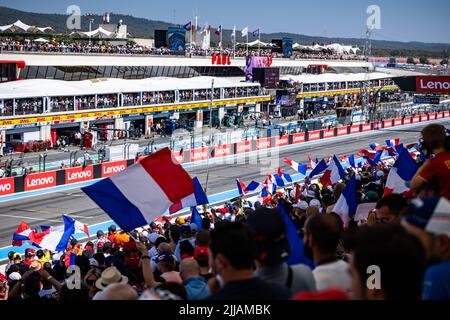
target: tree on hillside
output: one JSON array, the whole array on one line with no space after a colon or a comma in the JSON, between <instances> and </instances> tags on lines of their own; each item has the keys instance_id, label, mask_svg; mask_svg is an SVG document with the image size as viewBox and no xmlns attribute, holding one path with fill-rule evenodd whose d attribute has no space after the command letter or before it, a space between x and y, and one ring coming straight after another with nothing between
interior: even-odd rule
<instances>
[{"instance_id":1,"label":"tree on hillside","mask_svg":"<svg viewBox=\"0 0 450 320\"><path fill-rule=\"evenodd\" d=\"M408 57L407 62L407 64L415 64L415 61L413 57Z\"/></svg>"},{"instance_id":2,"label":"tree on hillside","mask_svg":"<svg viewBox=\"0 0 450 320\"><path fill-rule=\"evenodd\" d=\"M424 57L420 57L419 62L420 60L420 64L425 64L425 65L429 64L429 62L428 58Z\"/></svg>"}]
</instances>

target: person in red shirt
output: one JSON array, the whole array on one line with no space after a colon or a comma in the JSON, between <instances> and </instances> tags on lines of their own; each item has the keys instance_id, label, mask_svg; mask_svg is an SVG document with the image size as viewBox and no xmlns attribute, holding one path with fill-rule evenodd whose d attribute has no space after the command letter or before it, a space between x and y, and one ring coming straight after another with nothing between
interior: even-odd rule
<instances>
[{"instance_id":1,"label":"person in red shirt","mask_svg":"<svg viewBox=\"0 0 450 320\"><path fill-rule=\"evenodd\" d=\"M433 156L425 162L411 182L411 189L416 190L420 189L425 184L429 184L435 186L440 196L450 199L450 151L446 149L446 130L444 126L436 124L431 124L423 129L422 133L423 141L423 145L429 155Z\"/></svg>"}]
</instances>

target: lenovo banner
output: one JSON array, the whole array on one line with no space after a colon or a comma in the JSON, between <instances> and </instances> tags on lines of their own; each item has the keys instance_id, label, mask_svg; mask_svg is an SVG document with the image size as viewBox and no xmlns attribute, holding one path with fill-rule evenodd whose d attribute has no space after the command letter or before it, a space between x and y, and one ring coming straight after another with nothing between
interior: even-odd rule
<instances>
[{"instance_id":1,"label":"lenovo banner","mask_svg":"<svg viewBox=\"0 0 450 320\"><path fill-rule=\"evenodd\" d=\"M412 117L405 117L404 120L404 125L409 124L411 124L412 120Z\"/></svg>"},{"instance_id":2,"label":"lenovo banner","mask_svg":"<svg viewBox=\"0 0 450 320\"><path fill-rule=\"evenodd\" d=\"M424 114L425 115L421 115L421 122L428 121L428 115Z\"/></svg>"},{"instance_id":3,"label":"lenovo banner","mask_svg":"<svg viewBox=\"0 0 450 320\"><path fill-rule=\"evenodd\" d=\"M432 120L436 120L436 115L437 114L433 113L429 115L429 120L431 121Z\"/></svg>"},{"instance_id":4,"label":"lenovo banner","mask_svg":"<svg viewBox=\"0 0 450 320\"><path fill-rule=\"evenodd\" d=\"M65 180L66 184L69 184L81 182L92 180L94 176L94 173L93 166L88 166L83 169L83 167L80 167L68 169L65 170Z\"/></svg>"},{"instance_id":5,"label":"lenovo banner","mask_svg":"<svg viewBox=\"0 0 450 320\"><path fill-rule=\"evenodd\" d=\"M369 122L369 124L364 124L362 128L363 130L361 131L366 132L367 132L372 130L372 126Z\"/></svg>"},{"instance_id":6,"label":"lenovo banner","mask_svg":"<svg viewBox=\"0 0 450 320\"><path fill-rule=\"evenodd\" d=\"M231 145L222 145L220 146L216 146L214 150L214 157L217 158L229 156L232 154L231 147Z\"/></svg>"},{"instance_id":7,"label":"lenovo banner","mask_svg":"<svg viewBox=\"0 0 450 320\"><path fill-rule=\"evenodd\" d=\"M3 178L5 179L0 179L0 196L11 194L15 192L14 187L14 178Z\"/></svg>"},{"instance_id":8,"label":"lenovo banner","mask_svg":"<svg viewBox=\"0 0 450 320\"><path fill-rule=\"evenodd\" d=\"M398 118L394 120L394 126L401 126L402 124L402 119L400 118Z\"/></svg>"},{"instance_id":9,"label":"lenovo banner","mask_svg":"<svg viewBox=\"0 0 450 320\"><path fill-rule=\"evenodd\" d=\"M181 152L172 152L172 155L179 164L183 164L184 162L184 153L183 151Z\"/></svg>"},{"instance_id":10,"label":"lenovo banner","mask_svg":"<svg viewBox=\"0 0 450 320\"><path fill-rule=\"evenodd\" d=\"M419 120L422 118L418 115L416 116L414 116L412 122L414 123L418 123L422 120Z\"/></svg>"},{"instance_id":11,"label":"lenovo banner","mask_svg":"<svg viewBox=\"0 0 450 320\"><path fill-rule=\"evenodd\" d=\"M293 135L293 139L292 143L294 144L303 143L305 142L305 133L298 133Z\"/></svg>"},{"instance_id":12,"label":"lenovo banner","mask_svg":"<svg viewBox=\"0 0 450 320\"><path fill-rule=\"evenodd\" d=\"M190 160L191 162L202 161L207 160L208 156L208 148L201 148L197 149L191 150Z\"/></svg>"},{"instance_id":13,"label":"lenovo banner","mask_svg":"<svg viewBox=\"0 0 450 320\"><path fill-rule=\"evenodd\" d=\"M52 171L48 172L28 175L27 175L24 180L24 190L26 191L30 191L34 190L43 189L56 186L56 171Z\"/></svg>"},{"instance_id":14,"label":"lenovo banner","mask_svg":"<svg viewBox=\"0 0 450 320\"><path fill-rule=\"evenodd\" d=\"M269 138L260 138L262 139L257 140L256 145L256 149L259 150L267 149L271 147L271 139Z\"/></svg>"},{"instance_id":15,"label":"lenovo banner","mask_svg":"<svg viewBox=\"0 0 450 320\"><path fill-rule=\"evenodd\" d=\"M445 111L444 114L444 116L445 118L450 117L450 112L449 111Z\"/></svg>"},{"instance_id":16,"label":"lenovo banner","mask_svg":"<svg viewBox=\"0 0 450 320\"><path fill-rule=\"evenodd\" d=\"M244 142L240 142L236 143L236 154L241 154L249 152L253 151L252 150L252 148L251 141L242 141Z\"/></svg>"},{"instance_id":17,"label":"lenovo banner","mask_svg":"<svg viewBox=\"0 0 450 320\"><path fill-rule=\"evenodd\" d=\"M443 93L450 94L450 76L416 76L416 92L433 93Z\"/></svg>"},{"instance_id":18,"label":"lenovo banner","mask_svg":"<svg viewBox=\"0 0 450 320\"><path fill-rule=\"evenodd\" d=\"M289 136L286 135L281 137L277 136L275 139L275 147L280 147L289 145Z\"/></svg>"},{"instance_id":19,"label":"lenovo banner","mask_svg":"<svg viewBox=\"0 0 450 320\"><path fill-rule=\"evenodd\" d=\"M309 132L308 141L316 141L320 139L320 132L322 131L318 130L317 131L313 131Z\"/></svg>"},{"instance_id":20,"label":"lenovo banner","mask_svg":"<svg viewBox=\"0 0 450 320\"><path fill-rule=\"evenodd\" d=\"M339 136L343 136L348 134L348 126L344 126L346 127L342 127L338 128L338 130L337 135Z\"/></svg>"},{"instance_id":21,"label":"lenovo banner","mask_svg":"<svg viewBox=\"0 0 450 320\"><path fill-rule=\"evenodd\" d=\"M102 178L106 178L125 170L127 167L127 162L128 161L125 160L121 161L107 163L103 163L101 167L101 176Z\"/></svg>"},{"instance_id":22,"label":"lenovo banner","mask_svg":"<svg viewBox=\"0 0 450 320\"><path fill-rule=\"evenodd\" d=\"M333 129L329 129L331 130L323 130L324 138L324 139L329 138L331 138L335 136L335 130Z\"/></svg>"},{"instance_id":23,"label":"lenovo banner","mask_svg":"<svg viewBox=\"0 0 450 320\"><path fill-rule=\"evenodd\" d=\"M439 112L436 117L436 119L442 119L444 115L443 112Z\"/></svg>"},{"instance_id":24,"label":"lenovo banner","mask_svg":"<svg viewBox=\"0 0 450 320\"><path fill-rule=\"evenodd\" d=\"M350 132L352 134L361 132L360 131L360 125L353 125L352 127L351 125Z\"/></svg>"},{"instance_id":25,"label":"lenovo banner","mask_svg":"<svg viewBox=\"0 0 450 320\"><path fill-rule=\"evenodd\" d=\"M385 121L384 122L384 128L390 128L394 125L393 124L392 120L387 120Z\"/></svg>"}]
</instances>

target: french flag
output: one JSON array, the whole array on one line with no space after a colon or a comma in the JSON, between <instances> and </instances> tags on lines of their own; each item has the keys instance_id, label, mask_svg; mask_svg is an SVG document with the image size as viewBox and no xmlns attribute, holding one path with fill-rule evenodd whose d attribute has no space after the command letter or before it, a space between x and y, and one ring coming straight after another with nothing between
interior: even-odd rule
<instances>
[{"instance_id":1,"label":"french flag","mask_svg":"<svg viewBox=\"0 0 450 320\"><path fill-rule=\"evenodd\" d=\"M290 159L286 158L284 160L286 164L287 164L295 171L303 175L306 175L307 169L307 165L304 165L296 162Z\"/></svg>"},{"instance_id":2,"label":"french flag","mask_svg":"<svg viewBox=\"0 0 450 320\"><path fill-rule=\"evenodd\" d=\"M74 234L82 233L86 234L87 237L90 238L89 230L87 225L80 222L79 221L72 218L64 215L63 218L73 222L75 231Z\"/></svg>"},{"instance_id":3,"label":"french flag","mask_svg":"<svg viewBox=\"0 0 450 320\"><path fill-rule=\"evenodd\" d=\"M220 25L215 32L216 35L219 36L221 35L222 31L222 25Z\"/></svg>"},{"instance_id":4,"label":"french flag","mask_svg":"<svg viewBox=\"0 0 450 320\"><path fill-rule=\"evenodd\" d=\"M321 160L312 171L309 176L311 178L320 174L325 171L328 167L327 162L326 164L325 160Z\"/></svg>"},{"instance_id":5,"label":"french flag","mask_svg":"<svg viewBox=\"0 0 450 320\"><path fill-rule=\"evenodd\" d=\"M398 137L397 139L389 140L386 141L386 145L389 147L395 147L399 145L400 144L400 140Z\"/></svg>"},{"instance_id":6,"label":"french flag","mask_svg":"<svg viewBox=\"0 0 450 320\"><path fill-rule=\"evenodd\" d=\"M308 156L308 157L310 164L311 169L315 169L316 165L317 167L318 162L317 158L315 162L311 157L312 156Z\"/></svg>"},{"instance_id":7,"label":"french flag","mask_svg":"<svg viewBox=\"0 0 450 320\"><path fill-rule=\"evenodd\" d=\"M173 157L169 148L164 148L117 174L103 180L91 186L81 189L118 224L120 228L127 232L149 224L162 215L174 204L178 203L195 193L194 181L182 167Z\"/></svg>"},{"instance_id":8,"label":"french flag","mask_svg":"<svg viewBox=\"0 0 450 320\"><path fill-rule=\"evenodd\" d=\"M261 183L254 181L252 181L247 187L246 191L248 192L246 193L251 193L256 192L260 193L261 197L264 198L265 198L269 196L269 193L265 185Z\"/></svg>"},{"instance_id":9,"label":"french flag","mask_svg":"<svg viewBox=\"0 0 450 320\"><path fill-rule=\"evenodd\" d=\"M197 227L198 231L202 230L202 218L200 214L197 209L197 207L192 207L191 210L192 212L190 220L190 223L194 223Z\"/></svg>"},{"instance_id":10,"label":"french flag","mask_svg":"<svg viewBox=\"0 0 450 320\"><path fill-rule=\"evenodd\" d=\"M355 157L353 154L349 156L348 161L349 165L353 168L355 169L357 168L355 158Z\"/></svg>"},{"instance_id":11,"label":"french flag","mask_svg":"<svg viewBox=\"0 0 450 320\"><path fill-rule=\"evenodd\" d=\"M194 193L184 198L179 202L175 204L173 204L170 208L168 213L173 214L185 208L191 207L195 207L200 205L204 205L209 203L209 201L198 179L196 177L193 179L194 187Z\"/></svg>"},{"instance_id":12,"label":"french flag","mask_svg":"<svg viewBox=\"0 0 450 320\"><path fill-rule=\"evenodd\" d=\"M321 183L324 187L331 186L336 184L341 180L345 178L345 172L341 164L337 158L338 157L334 156L331 161L327 169L326 169L324 174L320 180Z\"/></svg>"},{"instance_id":13,"label":"french flag","mask_svg":"<svg viewBox=\"0 0 450 320\"><path fill-rule=\"evenodd\" d=\"M269 178L265 180L264 184L269 193L273 194L276 193L278 185L272 180L272 177L269 177Z\"/></svg>"},{"instance_id":14,"label":"french flag","mask_svg":"<svg viewBox=\"0 0 450 320\"><path fill-rule=\"evenodd\" d=\"M12 245L12 246L16 246L19 247L23 245L28 242L30 240L29 236L33 231L26 222L22 222L19 226L15 233L13 234Z\"/></svg>"},{"instance_id":15,"label":"french flag","mask_svg":"<svg viewBox=\"0 0 450 320\"><path fill-rule=\"evenodd\" d=\"M237 179L236 180L237 187L239 194L240 195L244 195L248 193L246 191L247 187L241 180Z\"/></svg>"},{"instance_id":16,"label":"french flag","mask_svg":"<svg viewBox=\"0 0 450 320\"><path fill-rule=\"evenodd\" d=\"M401 152L401 153L395 164L392 169L391 169L387 179L384 195L388 195L392 193L401 194L408 192L410 189L406 184L413 179L419 168L417 164L406 149Z\"/></svg>"},{"instance_id":17,"label":"french flag","mask_svg":"<svg viewBox=\"0 0 450 320\"><path fill-rule=\"evenodd\" d=\"M356 187L356 183L355 178L353 175L348 183L347 183L346 187L334 207L333 212L340 216L344 224L344 228L348 228L350 220L350 218L356 214L357 208Z\"/></svg>"},{"instance_id":18,"label":"french flag","mask_svg":"<svg viewBox=\"0 0 450 320\"><path fill-rule=\"evenodd\" d=\"M360 156L364 156L373 160L375 157L377 153L377 152L378 151L372 150L363 149L358 152L359 157Z\"/></svg>"},{"instance_id":19,"label":"french flag","mask_svg":"<svg viewBox=\"0 0 450 320\"><path fill-rule=\"evenodd\" d=\"M274 180L276 184L276 185L280 187L283 187L290 183L294 182L293 181L290 175L285 173L284 174L280 167L277 172L278 173L271 176L273 182Z\"/></svg>"},{"instance_id":20,"label":"french flag","mask_svg":"<svg viewBox=\"0 0 450 320\"><path fill-rule=\"evenodd\" d=\"M376 168L378 165L374 160L370 158L365 156L364 158L366 161L367 165L368 165L373 168Z\"/></svg>"},{"instance_id":21,"label":"french flag","mask_svg":"<svg viewBox=\"0 0 450 320\"><path fill-rule=\"evenodd\" d=\"M70 218L66 216L63 216L64 224L59 226L51 227L43 227L41 233L36 233L34 232L30 233L30 240L35 246L52 251L57 252L62 252L66 250L69 241L72 236L75 232L75 224L74 219Z\"/></svg>"}]
</instances>

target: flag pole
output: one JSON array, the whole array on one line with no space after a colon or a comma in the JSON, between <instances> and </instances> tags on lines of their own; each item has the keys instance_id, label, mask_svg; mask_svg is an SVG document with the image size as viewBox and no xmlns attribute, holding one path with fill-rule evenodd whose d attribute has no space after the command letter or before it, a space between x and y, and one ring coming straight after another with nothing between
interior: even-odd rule
<instances>
[{"instance_id":1,"label":"flag pole","mask_svg":"<svg viewBox=\"0 0 450 320\"><path fill-rule=\"evenodd\" d=\"M222 55L223 49L223 42L222 44L223 38L223 27L221 23L220 28L220 51Z\"/></svg>"},{"instance_id":2,"label":"flag pole","mask_svg":"<svg viewBox=\"0 0 450 320\"><path fill-rule=\"evenodd\" d=\"M260 49L261 51L261 33L259 28L258 30L258 38L259 36L258 40L259 38L258 49L258 55L261 56Z\"/></svg>"},{"instance_id":3,"label":"flag pole","mask_svg":"<svg viewBox=\"0 0 450 320\"><path fill-rule=\"evenodd\" d=\"M249 42L248 29L247 32L246 38L247 40L246 39L247 43L246 42L247 49L247 57L249 54Z\"/></svg>"}]
</instances>

